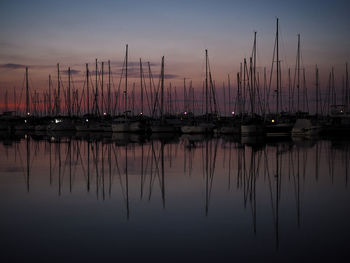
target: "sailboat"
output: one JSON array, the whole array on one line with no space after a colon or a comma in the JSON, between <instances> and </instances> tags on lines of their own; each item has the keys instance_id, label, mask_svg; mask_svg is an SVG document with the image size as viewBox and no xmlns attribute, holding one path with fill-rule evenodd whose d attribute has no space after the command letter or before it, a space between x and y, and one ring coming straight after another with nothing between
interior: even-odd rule
<instances>
[{"instance_id":1,"label":"sailboat","mask_svg":"<svg viewBox=\"0 0 350 263\"><path fill-rule=\"evenodd\" d=\"M314 123L309 119L297 119L296 122L293 127L292 132L292 136L304 136L306 137L311 136L315 136L319 135L322 130L322 126Z\"/></svg>"},{"instance_id":2,"label":"sailboat","mask_svg":"<svg viewBox=\"0 0 350 263\"><path fill-rule=\"evenodd\" d=\"M317 136L322 130L323 129L321 125L315 122L315 120L311 120L306 118L300 118L298 119L297 119L293 127L291 132L293 137L294 136L300 136L304 137ZM300 36L298 33L298 41L297 62L297 89L298 93L297 104L299 115L301 115L300 113L299 102L299 98L300 76Z\"/></svg>"},{"instance_id":3,"label":"sailboat","mask_svg":"<svg viewBox=\"0 0 350 263\"><path fill-rule=\"evenodd\" d=\"M209 133L213 131L214 126L213 124L208 122L209 117L208 108L208 74L210 74L208 70L208 52L209 51L205 50L206 70L205 87L206 93L205 91L206 97L206 122L198 123L193 120L192 124L187 124L181 127L181 132L185 134L192 134Z\"/></svg>"},{"instance_id":4,"label":"sailboat","mask_svg":"<svg viewBox=\"0 0 350 263\"><path fill-rule=\"evenodd\" d=\"M251 116L245 119L241 126L241 136L258 136L263 135L264 130L262 120L260 116L255 113L255 103L257 87L256 82L256 32L254 32L254 38L253 53L250 59L250 68L248 74L246 59L244 61L244 74L251 75L247 77L248 81L248 85L250 97L251 112Z\"/></svg>"},{"instance_id":5,"label":"sailboat","mask_svg":"<svg viewBox=\"0 0 350 263\"><path fill-rule=\"evenodd\" d=\"M276 37L275 41L276 61L276 115L267 121L269 122L265 126L265 132L266 136L271 137L290 136L293 125L288 118L286 119L281 118L280 113L280 106L279 108L280 100L280 89L281 91L280 83L281 79L279 53L279 21L277 17L276 24ZM273 67L275 56L273 53L273 61L271 70L273 71Z\"/></svg>"},{"instance_id":6,"label":"sailboat","mask_svg":"<svg viewBox=\"0 0 350 263\"><path fill-rule=\"evenodd\" d=\"M30 102L29 87L28 68L29 67L26 67L25 72L26 97L26 101L25 116L24 120L21 120L21 122L15 124L13 127L14 130L34 130L35 126L33 124L33 119L30 112Z\"/></svg>"},{"instance_id":7,"label":"sailboat","mask_svg":"<svg viewBox=\"0 0 350 263\"><path fill-rule=\"evenodd\" d=\"M162 57L161 68L161 88L160 108L160 121L155 121L151 126L151 132L154 133L171 133L176 132L176 130L175 126L171 125L166 123L164 113L164 56Z\"/></svg>"},{"instance_id":8,"label":"sailboat","mask_svg":"<svg viewBox=\"0 0 350 263\"><path fill-rule=\"evenodd\" d=\"M138 121L133 121L129 119L127 115L128 111L128 104L127 97L128 95L127 91L128 73L128 45L126 45L125 67L125 80L124 101L124 114L125 114L124 118L120 118L113 120L112 129L113 132L140 132L144 131L144 128L142 124Z\"/></svg>"}]
</instances>

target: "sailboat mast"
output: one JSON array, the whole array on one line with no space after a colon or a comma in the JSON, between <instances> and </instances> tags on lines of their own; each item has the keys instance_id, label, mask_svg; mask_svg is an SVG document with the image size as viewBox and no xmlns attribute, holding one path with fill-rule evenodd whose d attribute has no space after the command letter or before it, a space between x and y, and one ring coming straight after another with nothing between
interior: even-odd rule
<instances>
[{"instance_id":1,"label":"sailboat mast","mask_svg":"<svg viewBox=\"0 0 350 263\"><path fill-rule=\"evenodd\" d=\"M143 91L143 75L142 62L140 57L140 78L141 84L140 82L141 86L140 84L141 92L140 90L141 94L141 114L142 116L144 110Z\"/></svg>"},{"instance_id":2,"label":"sailboat mast","mask_svg":"<svg viewBox=\"0 0 350 263\"><path fill-rule=\"evenodd\" d=\"M206 104L206 118L208 122L208 52L206 48L205 53L205 58L206 70L205 87Z\"/></svg>"},{"instance_id":3,"label":"sailboat mast","mask_svg":"<svg viewBox=\"0 0 350 263\"><path fill-rule=\"evenodd\" d=\"M319 94L319 73L317 65L316 66L316 117L318 114Z\"/></svg>"},{"instance_id":4,"label":"sailboat mast","mask_svg":"<svg viewBox=\"0 0 350 263\"><path fill-rule=\"evenodd\" d=\"M97 57L95 60L95 98L94 100L95 112L96 117L98 114L98 68Z\"/></svg>"},{"instance_id":5,"label":"sailboat mast","mask_svg":"<svg viewBox=\"0 0 350 263\"><path fill-rule=\"evenodd\" d=\"M24 114L28 115L30 114L29 111L29 88L28 73L28 67L26 67L26 72L25 76L26 80L26 113Z\"/></svg>"},{"instance_id":6,"label":"sailboat mast","mask_svg":"<svg viewBox=\"0 0 350 263\"><path fill-rule=\"evenodd\" d=\"M300 34L298 34L298 40L297 57L297 111L301 110L300 109Z\"/></svg>"},{"instance_id":7,"label":"sailboat mast","mask_svg":"<svg viewBox=\"0 0 350 263\"><path fill-rule=\"evenodd\" d=\"M67 106L68 116L71 116L71 99L70 94L71 96L71 88L70 84L71 80L71 71L69 66L68 71L68 81L67 102L68 105Z\"/></svg>"},{"instance_id":8,"label":"sailboat mast","mask_svg":"<svg viewBox=\"0 0 350 263\"><path fill-rule=\"evenodd\" d=\"M170 81L169 88L169 112L171 116L173 113L172 98L172 85Z\"/></svg>"},{"instance_id":9,"label":"sailboat mast","mask_svg":"<svg viewBox=\"0 0 350 263\"><path fill-rule=\"evenodd\" d=\"M108 60L108 107L107 105L108 109L108 114L111 114L111 73L110 60Z\"/></svg>"},{"instance_id":10,"label":"sailboat mast","mask_svg":"<svg viewBox=\"0 0 350 263\"><path fill-rule=\"evenodd\" d=\"M163 112L164 108L164 56L162 57L161 68L161 120L165 119L164 118Z\"/></svg>"},{"instance_id":11,"label":"sailboat mast","mask_svg":"<svg viewBox=\"0 0 350 263\"><path fill-rule=\"evenodd\" d=\"M238 113L240 114L242 113L241 108L240 93L240 74L238 71L237 76L237 93L236 102L238 106L237 109L238 107Z\"/></svg>"},{"instance_id":12,"label":"sailboat mast","mask_svg":"<svg viewBox=\"0 0 350 263\"><path fill-rule=\"evenodd\" d=\"M57 65L57 72L58 82L57 80L58 84L57 84L58 86L57 96L56 109L56 114L57 116L60 115L60 75L59 62Z\"/></svg>"},{"instance_id":13,"label":"sailboat mast","mask_svg":"<svg viewBox=\"0 0 350 263\"><path fill-rule=\"evenodd\" d=\"M242 101L243 107L243 112L245 112L246 108L245 109L246 100L245 102L246 98L246 73L247 75L246 70L247 66L246 62L246 58L244 58L243 67L243 97Z\"/></svg>"},{"instance_id":14,"label":"sailboat mast","mask_svg":"<svg viewBox=\"0 0 350 263\"><path fill-rule=\"evenodd\" d=\"M134 116L135 102L135 82L133 82L132 95L132 116Z\"/></svg>"},{"instance_id":15,"label":"sailboat mast","mask_svg":"<svg viewBox=\"0 0 350 263\"><path fill-rule=\"evenodd\" d=\"M186 112L187 112L186 106L187 96L186 92L187 94L186 89L186 78L184 78L184 87L183 85L184 92L183 90L184 96L184 103L183 101L184 105L183 111Z\"/></svg>"},{"instance_id":16,"label":"sailboat mast","mask_svg":"<svg viewBox=\"0 0 350 263\"><path fill-rule=\"evenodd\" d=\"M230 80L230 76L228 73L228 100L229 114L231 114L230 112L232 111L231 106L231 93Z\"/></svg>"},{"instance_id":17,"label":"sailboat mast","mask_svg":"<svg viewBox=\"0 0 350 263\"><path fill-rule=\"evenodd\" d=\"M346 97L346 105L345 105L347 112L349 109L348 110L349 105L349 97L350 93L349 95L348 79L348 63L346 63L346 74L345 81Z\"/></svg>"},{"instance_id":18,"label":"sailboat mast","mask_svg":"<svg viewBox=\"0 0 350 263\"><path fill-rule=\"evenodd\" d=\"M290 68L288 68L288 110L290 114L291 111L291 79Z\"/></svg>"},{"instance_id":19,"label":"sailboat mast","mask_svg":"<svg viewBox=\"0 0 350 263\"><path fill-rule=\"evenodd\" d=\"M254 39L253 56L253 82L252 80L253 86L253 94L252 92L253 100L253 113L255 113L255 108L256 92L256 60L256 37L257 33L255 30L254 35Z\"/></svg>"},{"instance_id":20,"label":"sailboat mast","mask_svg":"<svg viewBox=\"0 0 350 263\"><path fill-rule=\"evenodd\" d=\"M90 97L89 92L89 74L88 63L86 63L86 78L87 94L87 113L89 116L90 112L90 108L89 95Z\"/></svg>"},{"instance_id":21,"label":"sailboat mast","mask_svg":"<svg viewBox=\"0 0 350 263\"><path fill-rule=\"evenodd\" d=\"M251 112L252 118L254 115L254 88L253 71L253 61L252 57L250 57L249 66L249 74L250 84L249 86L250 90L249 90L251 105Z\"/></svg>"},{"instance_id":22,"label":"sailboat mast","mask_svg":"<svg viewBox=\"0 0 350 263\"><path fill-rule=\"evenodd\" d=\"M192 79L190 82L190 88L192 92L192 112L194 118L195 107L194 96L194 90L192 86Z\"/></svg>"},{"instance_id":23,"label":"sailboat mast","mask_svg":"<svg viewBox=\"0 0 350 263\"><path fill-rule=\"evenodd\" d=\"M279 81L280 83L279 76L280 72L279 71L279 41L278 28L279 20L277 17L276 26L276 53L277 61L276 74L277 72L276 81L276 97L277 101L276 108L276 113L279 114Z\"/></svg>"},{"instance_id":24,"label":"sailboat mast","mask_svg":"<svg viewBox=\"0 0 350 263\"><path fill-rule=\"evenodd\" d=\"M332 89L332 103L335 107L336 103L336 99L335 84L334 69L334 67L332 67L331 77Z\"/></svg>"},{"instance_id":25,"label":"sailboat mast","mask_svg":"<svg viewBox=\"0 0 350 263\"><path fill-rule=\"evenodd\" d=\"M48 90L48 114L50 117L52 109L51 108L51 76L49 73L49 80L48 87L49 85Z\"/></svg>"},{"instance_id":26,"label":"sailboat mast","mask_svg":"<svg viewBox=\"0 0 350 263\"><path fill-rule=\"evenodd\" d=\"M104 81L103 83L104 77L104 63L102 60L101 67L101 113L105 114L104 113Z\"/></svg>"},{"instance_id":27,"label":"sailboat mast","mask_svg":"<svg viewBox=\"0 0 350 263\"><path fill-rule=\"evenodd\" d=\"M16 116L17 114L17 102L16 93L16 89L17 88L13 87L14 97L13 96L14 100L14 109Z\"/></svg>"},{"instance_id":28,"label":"sailboat mast","mask_svg":"<svg viewBox=\"0 0 350 263\"><path fill-rule=\"evenodd\" d=\"M267 98L267 80L266 71L266 67L264 67L264 93L263 91L264 95L264 107L263 112L264 110L264 115L266 114L267 106L268 105Z\"/></svg>"},{"instance_id":29,"label":"sailboat mast","mask_svg":"<svg viewBox=\"0 0 350 263\"><path fill-rule=\"evenodd\" d=\"M5 95L5 99L4 97L5 103L5 110L3 111L7 112L8 110L8 91L6 88Z\"/></svg>"},{"instance_id":30,"label":"sailboat mast","mask_svg":"<svg viewBox=\"0 0 350 263\"><path fill-rule=\"evenodd\" d=\"M125 94L124 92L125 98L124 96L125 101L124 105L125 115L125 119L127 116L127 90L128 74L128 43L126 46L125 66L126 67L125 74Z\"/></svg>"}]
</instances>

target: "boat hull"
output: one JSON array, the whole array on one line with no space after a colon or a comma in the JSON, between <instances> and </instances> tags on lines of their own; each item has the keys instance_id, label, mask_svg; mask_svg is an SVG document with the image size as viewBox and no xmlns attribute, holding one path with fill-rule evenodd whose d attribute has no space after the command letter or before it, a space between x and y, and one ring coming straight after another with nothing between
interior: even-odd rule
<instances>
[{"instance_id":1,"label":"boat hull","mask_svg":"<svg viewBox=\"0 0 350 263\"><path fill-rule=\"evenodd\" d=\"M206 133L207 131L205 127L201 126L189 125L185 125L187 126L182 126L181 128L181 132L185 134L197 134Z\"/></svg>"},{"instance_id":2,"label":"boat hull","mask_svg":"<svg viewBox=\"0 0 350 263\"><path fill-rule=\"evenodd\" d=\"M151 132L154 133L174 133L176 132L176 128L174 126L164 125L154 125L152 126L151 127Z\"/></svg>"},{"instance_id":3,"label":"boat hull","mask_svg":"<svg viewBox=\"0 0 350 263\"><path fill-rule=\"evenodd\" d=\"M111 128L112 130L112 132L133 132L138 133L136 132L141 132L144 130L140 122L134 122L130 123L122 123L112 124Z\"/></svg>"},{"instance_id":4,"label":"boat hull","mask_svg":"<svg viewBox=\"0 0 350 263\"><path fill-rule=\"evenodd\" d=\"M251 124L249 125L242 125L241 128L241 135L244 136L253 136L262 135L264 131L263 127L261 125Z\"/></svg>"}]
</instances>

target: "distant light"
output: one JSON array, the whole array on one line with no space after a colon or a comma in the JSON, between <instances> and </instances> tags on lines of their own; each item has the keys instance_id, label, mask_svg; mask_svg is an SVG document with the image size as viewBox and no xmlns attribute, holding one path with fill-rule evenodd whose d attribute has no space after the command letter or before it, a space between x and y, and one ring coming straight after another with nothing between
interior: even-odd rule
<instances>
[{"instance_id":1,"label":"distant light","mask_svg":"<svg viewBox=\"0 0 350 263\"><path fill-rule=\"evenodd\" d=\"M86 123L87 122L90 120L86 119Z\"/></svg>"},{"instance_id":2,"label":"distant light","mask_svg":"<svg viewBox=\"0 0 350 263\"><path fill-rule=\"evenodd\" d=\"M343 110L339 111L342 113L343 113Z\"/></svg>"},{"instance_id":3,"label":"distant light","mask_svg":"<svg viewBox=\"0 0 350 263\"><path fill-rule=\"evenodd\" d=\"M27 123L27 120L24 120L25 123Z\"/></svg>"},{"instance_id":4,"label":"distant light","mask_svg":"<svg viewBox=\"0 0 350 263\"><path fill-rule=\"evenodd\" d=\"M106 115L108 113L104 112L103 115Z\"/></svg>"},{"instance_id":5,"label":"distant light","mask_svg":"<svg viewBox=\"0 0 350 263\"><path fill-rule=\"evenodd\" d=\"M26 140L27 138L27 134L26 133L24 137L25 137Z\"/></svg>"},{"instance_id":6,"label":"distant light","mask_svg":"<svg viewBox=\"0 0 350 263\"><path fill-rule=\"evenodd\" d=\"M30 112L27 112L28 117L30 114Z\"/></svg>"},{"instance_id":7,"label":"distant light","mask_svg":"<svg viewBox=\"0 0 350 263\"><path fill-rule=\"evenodd\" d=\"M276 120L272 119L272 123L276 122L274 121Z\"/></svg>"},{"instance_id":8,"label":"distant light","mask_svg":"<svg viewBox=\"0 0 350 263\"><path fill-rule=\"evenodd\" d=\"M142 111L140 114L141 115L143 115Z\"/></svg>"},{"instance_id":9,"label":"distant light","mask_svg":"<svg viewBox=\"0 0 350 263\"><path fill-rule=\"evenodd\" d=\"M185 110L184 115L187 115L187 112Z\"/></svg>"},{"instance_id":10,"label":"distant light","mask_svg":"<svg viewBox=\"0 0 350 263\"><path fill-rule=\"evenodd\" d=\"M55 122L56 124L62 122L62 120L60 119L55 119Z\"/></svg>"},{"instance_id":11,"label":"distant light","mask_svg":"<svg viewBox=\"0 0 350 263\"><path fill-rule=\"evenodd\" d=\"M234 113L236 112L232 111L232 115L236 114Z\"/></svg>"}]
</instances>

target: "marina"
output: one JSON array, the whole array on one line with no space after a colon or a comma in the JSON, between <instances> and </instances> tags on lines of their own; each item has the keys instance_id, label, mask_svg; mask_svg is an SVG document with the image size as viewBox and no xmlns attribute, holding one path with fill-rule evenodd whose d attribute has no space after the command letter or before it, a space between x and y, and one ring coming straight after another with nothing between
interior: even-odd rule
<instances>
[{"instance_id":1,"label":"marina","mask_svg":"<svg viewBox=\"0 0 350 263\"><path fill-rule=\"evenodd\" d=\"M59 63L57 66L57 87L53 91L51 74L49 75L48 90L43 92L41 100L38 92L31 93L29 85L28 67L25 68L25 104L18 100L14 91L12 112L8 106L8 95L6 90L3 113L0 117L0 130L11 132L25 130L70 131L144 133L170 133L203 134L219 133L231 135L276 137L285 136L296 136L311 137L320 135L339 136L348 136L350 129L350 95L348 79L348 64L344 63L343 85L341 89L335 85L334 67L329 76L329 84L326 92L321 92L319 85L319 68L315 66L315 100L313 113L309 106L305 76L305 71L301 66L301 42L299 33L297 40L297 54L293 84L290 75L290 67L288 71L288 91L282 89L282 75L279 56L279 20L277 17L274 51L270 72L269 85L267 85L266 66L264 70L264 84L260 84L256 61L257 51L257 32L254 32L252 55L248 61L245 57L237 75L237 84L231 89L230 77L228 74L228 98L225 94L225 88L223 84L223 105L219 105L218 89L215 85L209 61L208 50L205 50L205 72L201 97L195 99L195 90L190 81L190 87L186 87L186 77L183 82L183 99L177 98L176 86L172 94L171 83L168 89L165 82L166 73L164 56L162 57L158 85L155 85L154 75L148 62L148 78L146 82L143 61L139 59L139 85L137 91L135 81L131 93L128 78L128 70L129 48L126 44L124 61L121 70L118 87L111 85L111 64L108 60L108 71L103 70L105 63L95 60L95 73L92 77L87 63L83 88L72 89L71 76L71 67L67 69L68 80L63 82ZM282 97L288 96L288 107L282 107ZM337 100L337 93L344 94L340 105ZM227 105L232 110L231 117L227 115ZM103 76L108 75L107 84ZM276 109L272 110L273 105Z\"/></svg>"},{"instance_id":2,"label":"marina","mask_svg":"<svg viewBox=\"0 0 350 263\"><path fill-rule=\"evenodd\" d=\"M46 1L3 0L0 9L0 233L0 263L45 262L53 263L124 262L178 263L275 262L292 263L349 262L350 208L349 172L350 160L350 94L348 66L350 55L349 15L350 1L341 0L329 1L236 1L156 0Z\"/></svg>"}]
</instances>

